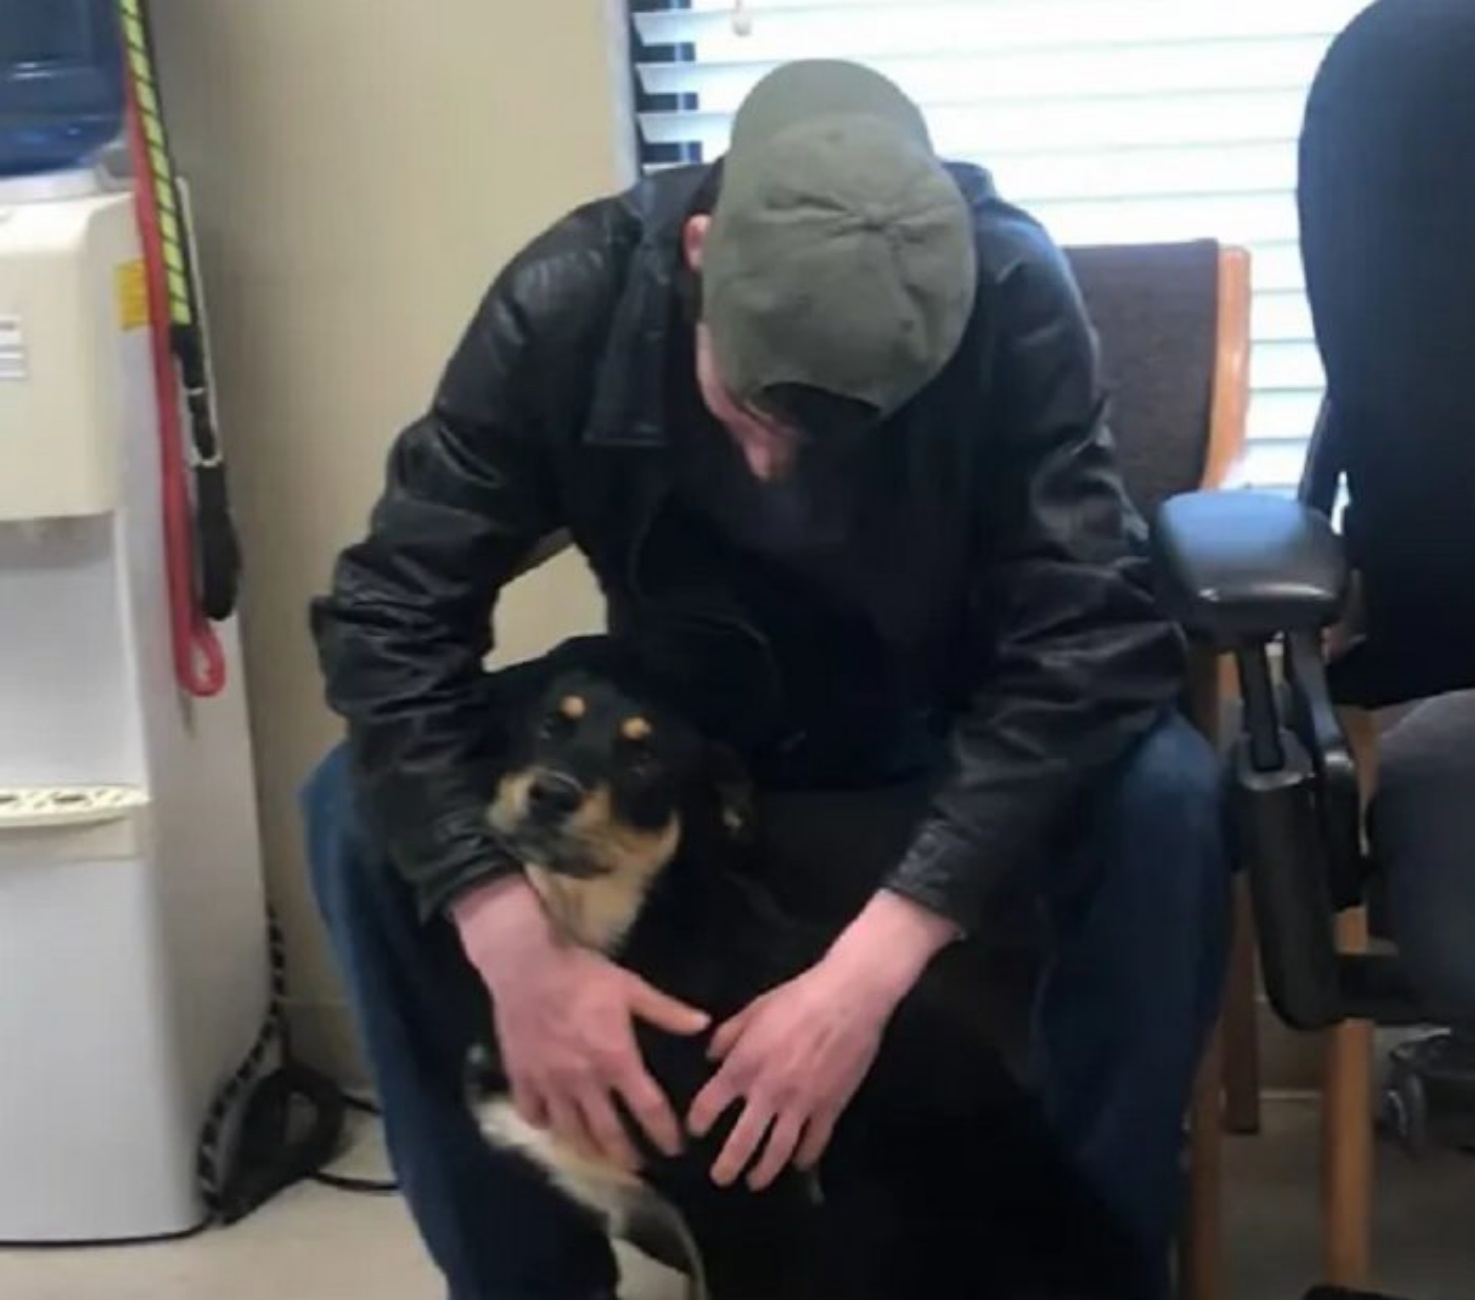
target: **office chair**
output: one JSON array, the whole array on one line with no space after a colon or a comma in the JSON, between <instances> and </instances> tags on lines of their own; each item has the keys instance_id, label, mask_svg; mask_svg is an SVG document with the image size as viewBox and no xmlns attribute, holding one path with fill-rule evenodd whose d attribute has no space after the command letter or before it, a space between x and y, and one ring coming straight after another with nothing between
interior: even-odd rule
<instances>
[{"instance_id":1,"label":"office chair","mask_svg":"<svg viewBox=\"0 0 1475 1300\"><path fill-rule=\"evenodd\" d=\"M1299 188L1302 252L1316 336L1328 379L1325 401L1296 499L1261 493L1185 493L1166 503L1155 521L1155 557L1164 600L1196 640L1235 657L1244 717L1231 768L1240 856L1250 880L1265 989L1277 1014L1296 1029L1329 1032L1324 1124L1325 1271L1332 1287L1366 1286L1372 1167L1371 1026L1471 1025L1471 1007L1451 1004L1444 989L1395 949L1385 903L1403 854L1420 850L1392 821L1377 834L1375 710L1432 700L1475 686L1475 75L1475 7L1466 0L1376 0L1333 42L1312 84L1301 136ZM1425 1134L1459 1143L1475 1134L1475 1038L1459 1027L1408 1047L1393 1063L1393 1086Z\"/></svg>"}]
</instances>

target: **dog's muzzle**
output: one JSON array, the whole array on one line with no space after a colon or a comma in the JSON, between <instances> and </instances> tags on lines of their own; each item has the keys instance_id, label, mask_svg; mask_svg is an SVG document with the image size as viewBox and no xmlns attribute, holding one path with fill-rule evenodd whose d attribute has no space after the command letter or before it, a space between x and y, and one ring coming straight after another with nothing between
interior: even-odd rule
<instances>
[{"instance_id":1,"label":"dog's muzzle","mask_svg":"<svg viewBox=\"0 0 1475 1300\"><path fill-rule=\"evenodd\" d=\"M536 774L528 788L526 796L529 818L543 825L554 824L576 812L588 796L584 786L572 777L559 772L544 770Z\"/></svg>"}]
</instances>

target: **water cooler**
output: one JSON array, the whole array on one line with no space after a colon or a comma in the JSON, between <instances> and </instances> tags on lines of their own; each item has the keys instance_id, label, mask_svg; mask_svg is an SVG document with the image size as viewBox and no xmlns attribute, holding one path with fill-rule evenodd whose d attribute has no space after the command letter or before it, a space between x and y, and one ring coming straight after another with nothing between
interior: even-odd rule
<instances>
[{"instance_id":1,"label":"water cooler","mask_svg":"<svg viewBox=\"0 0 1475 1300\"><path fill-rule=\"evenodd\" d=\"M204 1219L195 1162L205 1117L251 1046L268 1008L269 980L249 733L234 624L217 626L229 673L224 691L202 700L179 690L172 661L160 491L161 456L138 228L132 194L108 190L86 166L0 169L0 1243L138 1239L181 1233ZM70 6L44 0L49 20ZM0 136L7 122L0 85Z\"/></svg>"}]
</instances>

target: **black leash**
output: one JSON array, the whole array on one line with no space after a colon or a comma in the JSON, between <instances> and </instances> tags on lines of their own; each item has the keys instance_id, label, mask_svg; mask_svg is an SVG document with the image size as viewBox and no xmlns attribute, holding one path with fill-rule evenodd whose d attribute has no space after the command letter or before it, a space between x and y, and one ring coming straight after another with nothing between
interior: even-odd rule
<instances>
[{"instance_id":1,"label":"black leash","mask_svg":"<svg viewBox=\"0 0 1475 1300\"><path fill-rule=\"evenodd\" d=\"M182 188L176 179L155 68L152 36L146 0L119 0L127 66L146 144L145 157L136 161L140 184L150 185L158 215L157 235L167 273L170 342L189 417L190 453L187 459L191 479L196 547L196 595L203 614L214 623L226 620L236 611L242 560L231 504L225 462L216 424L214 398L203 328L193 221Z\"/></svg>"},{"instance_id":2,"label":"black leash","mask_svg":"<svg viewBox=\"0 0 1475 1300\"><path fill-rule=\"evenodd\" d=\"M325 1168L339 1152L349 1108L377 1115L376 1106L346 1094L334 1081L293 1059L286 1016L287 968L284 935L274 914L268 913L271 990L268 1015L246 1058L223 1087L208 1113L197 1152L196 1174L211 1220L226 1225L239 1221L288 1186L307 1178L347 1192L393 1194L399 1190L394 1180L364 1179L326 1172ZM226 1152L226 1126L239 1109L241 1124L231 1154ZM281 1065L263 1078L262 1072L274 1048L279 1049ZM305 1110L308 1117L305 1132L293 1120Z\"/></svg>"}]
</instances>

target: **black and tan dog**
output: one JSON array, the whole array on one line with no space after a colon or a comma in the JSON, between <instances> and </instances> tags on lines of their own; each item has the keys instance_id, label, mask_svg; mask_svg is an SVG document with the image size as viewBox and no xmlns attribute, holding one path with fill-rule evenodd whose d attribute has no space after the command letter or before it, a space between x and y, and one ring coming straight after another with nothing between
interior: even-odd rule
<instances>
[{"instance_id":1,"label":"black and tan dog","mask_svg":"<svg viewBox=\"0 0 1475 1300\"><path fill-rule=\"evenodd\" d=\"M708 1172L736 1117L736 1109L676 1159L658 1153L629 1125L645 1161L638 1176L567 1149L516 1114L491 1043L473 1053L471 1101L486 1139L531 1161L609 1231L688 1273L693 1300L932 1300L1137 1300L1141 1268L1120 1231L1056 1153L1035 1106L993 1049L957 1023L957 995L940 996L929 974L895 1013L870 1074L842 1117L816 1178L792 1170L762 1193L713 1185ZM737 765L698 734L610 641L593 637L564 644L522 680L526 707L511 715L513 754L488 813L568 939L604 951L668 994L711 1013L715 1025L821 957L832 935L789 918L745 868L747 812ZM637 1026L646 1066L681 1115L711 1073L706 1037L682 1038Z\"/></svg>"}]
</instances>

